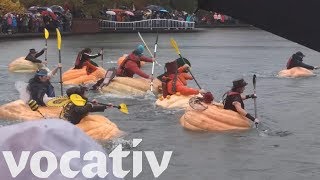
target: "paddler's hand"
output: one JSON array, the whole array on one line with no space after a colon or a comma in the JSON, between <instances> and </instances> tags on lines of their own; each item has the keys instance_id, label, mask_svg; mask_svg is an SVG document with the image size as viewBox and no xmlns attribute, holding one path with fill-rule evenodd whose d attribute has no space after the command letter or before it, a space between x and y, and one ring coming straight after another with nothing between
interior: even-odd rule
<instances>
[{"instance_id":1,"label":"paddler's hand","mask_svg":"<svg viewBox=\"0 0 320 180\"><path fill-rule=\"evenodd\" d=\"M58 63L57 67L60 68L62 68L62 64L60 63Z\"/></svg>"},{"instance_id":2,"label":"paddler's hand","mask_svg":"<svg viewBox=\"0 0 320 180\"><path fill-rule=\"evenodd\" d=\"M101 56L103 54L103 50L101 49L99 53Z\"/></svg>"},{"instance_id":3,"label":"paddler's hand","mask_svg":"<svg viewBox=\"0 0 320 180\"><path fill-rule=\"evenodd\" d=\"M254 121L255 125L258 125L260 122L261 121L257 118L256 117Z\"/></svg>"},{"instance_id":4,"label":"paddler's hand","mask_svg":"<svg viewBox=\"0 0 320 180\"><path fill-rule=\"evenodd\" d=\"M154 62L155 62L156 59L155 58L151 58L153 63Z\"/></svg>"},{"instance_id":5,"label":"paddler's hand","mask_svg":"<svg viewBox=\"0 0 320 180\"><path fill-rule=\"evenodd\" d=\"M98 105L98 101L95 99L94 99L90 102L94 105Z\"/></svg>"},{"instance_id":6,"label":"paddler's hand","mask_svg":"<svg viewBox=\"0 0 320 180\"><path fill-rule=\"evenodd\" d=\"M320 68L319 66L314 66L314 70L316 70Z\"/></svg>"},{"instance_id":7,"label":"paddler's hand","mask_svg":"<svg viewBox=\"0 0 320 180\"><path fill-rule=\"evenodd\" d=\"M188 64L184 64L183 67L188 70L192 69L191 68Z\"/></svg>"},{"instance_id":8,"label":"paddler's hand","mask_svg":"<svg viewBox=\"0 0 320 180\"><path fill-rule=\"evenodd\" d=\"M41 50L46 51L47 51L47 48L44 48Z\"/></svg>"},{"instance_id":9,"label":"paddler's hand","mask_svg":"<svg viewBox=\"0 0 320 180\"><path fill-rule=\"evenodd\" d=\"M255 94L249 94L251 95L246 95L246 99L252 98L253 99L257 98L257 95Z\"/></svg>"},{"instance_id":10,"label":"paddler's hand","mask_svg":"<svg viewBox=\"0 0 320 180\"><path fill-rule=\"evenodd\" d=\"M146 78L152 81L154 78L152 76L148 76L150 77Z\"/></svg>"},{"instance_id":11,"label":"paddler's hand","mask_svg":"<svg viewBox=\"0 0 320 180\"><path fill-rule=\"evenodd\" d=\"M113 105L112 103L108 103L106 106L106 108L110 108L114 106Z\"/></svg>"},{"instance_id":12,"label":"paddler's hand","mask_svg":"<svg viewBox=\"0 0 320 180\"><path fill-rule=\"evenodd\" d=\"M43 66L44 65L47 65L47 61L42 61Z\"/></svg>"},{"instance_id":13,"label":"paddler's hand","mask_svg":"<svg viewBox=\"0 0 320 180\"><path fill-rule=\"evenodd\" d=\"M200 89L199 93L201 94L205 94L207 92L203 89Z\"/></svg>"}]
</instances>

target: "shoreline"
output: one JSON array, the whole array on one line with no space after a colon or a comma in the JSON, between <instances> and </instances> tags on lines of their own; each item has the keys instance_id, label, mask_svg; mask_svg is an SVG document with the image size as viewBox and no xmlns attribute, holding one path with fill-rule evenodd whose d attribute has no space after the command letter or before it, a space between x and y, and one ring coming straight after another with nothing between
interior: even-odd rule
<instances>
[{"instance_id":1,"label":"shoreline","mask_svg":"<svg viewBox=\"0 0 320 180\"><path fill-rule=\"evenodd\" d=\"M215 26L201 25L193 29L169 29L171 30L166 29L156 30L157 29L149 30L151 29L143 30L145 29L137 30L102 30L98 32L77 33L67 32L61 32L62 37L63 36L72 36L96 34L113 33L135 33L139 32L148 33L158 33L156 32L163 33L196 33L204 31L207 29L222 28L251 28L254 26L243 24L239 24L241 25L219 25ZM43 38L43 33L17 33L15 34L0 34L0 40L16 39L37 38ZM56 36L56 32L51 32L49 33Z\"/></svg>"}]
</instances>

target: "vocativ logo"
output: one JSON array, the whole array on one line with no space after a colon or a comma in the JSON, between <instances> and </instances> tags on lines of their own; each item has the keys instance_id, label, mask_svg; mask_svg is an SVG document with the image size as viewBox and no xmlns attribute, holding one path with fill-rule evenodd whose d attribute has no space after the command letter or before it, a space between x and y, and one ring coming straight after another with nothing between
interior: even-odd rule
<instances>
[{"instance_id":1,"label":"vocativ logo","mask_svg":"<svg viewBox=\"0 0 320 180\"><path fill-rule=\"evenodd\" d=\"M49 178L52 173L59 170L62 175L67 178L75 178L80 173L88 179L96 177L105 178L110 173L111 173L118 178L125 178L131 170L122 170L123 161L122 160L130 155L131 151L123 151L121 143L108 155L103 152L97 151L90 151L81 156L80 151L70 151L63 153L61 157L57 157L55 154L49 151L39 151L32 154L28 151L21 151L20 157L15 157L11 151L1 151L9 170L13 178L17 177L27 166L29 166L32 173L35 177L42 178ZM164 151L161 162L158 161L154 151L132 151L133 162L132 163L132 175L135 179L142 171L143 153L144 153L155 178L159 177L168 167L172 155L172 151ZM86 164L79 169L72 169L70 163L76 159L84 162L89 161L91 162L82 164ZM133 139L133 147L137 147L141 143L142 139ZM107 162L112 162L112 172L108 172L107 168L108 164ZM45 159L47 162L45 167L41 167L42 163ZM108 157L112 159L112 161L108 161ZM29 165L27 165L28 161Z\"/></svg>"}]
</instances>

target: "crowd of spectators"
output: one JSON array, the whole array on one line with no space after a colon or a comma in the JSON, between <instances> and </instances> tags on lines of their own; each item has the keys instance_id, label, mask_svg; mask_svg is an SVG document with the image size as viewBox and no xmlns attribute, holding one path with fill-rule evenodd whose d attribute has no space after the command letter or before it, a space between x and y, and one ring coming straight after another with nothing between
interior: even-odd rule
<instances>
[{"instance_id":1,"label":"crowd of spectators","mask_svg":"<svg viewBox=\"0 0 320 180\"><path fill-rule=\"evenodd\" d=\"M156 10L147 9L141 10L131 11L124 9L105 9L100 11L100 18L106 20L122 22L138 21L150 19L172 19L182 21L193 21L197 20L197 17L184 11L172 10L174 11L170 12L164 9Z\"/></svg>"},{"instance_id":2,"label":"crowd of spectators","mask_svg":"<svg viewBox=\"0 0 320 180\"><path fill-rule=\"evenodd\" d=\"M52 10L51 8L34 6L29 8L27 13L19 14L13 12L2 15L0 11L0 33L4 34L23 33L37 33L42 32L45 27L50 31L54 31L56 27L62 32L70 32L71 30L72 21L73 17L82 18L86 18L86 15L80 10L72 12L68 9L65 10L60 6L53 5L59 8ZM199 15L191 14L184 11L173 10L169 11L159 6L152 5L140 10L130 10L125 7L120 9L104 9L99 12L99 18L106 20L122 22L138 21L150 19L172 19L182 21L194 22L201 25L230 24L238 23L237 20L225 15L213 12Z\"/></svg>"},{"instance_id":3,"label":"crowd of spectators","mask_svg":"<svg viewBox=\"0 0 320 180\"><path fill-rule=\"evenodd\" d=\"M105 9L100 11L100 18L103 19L113 21L123 22L138 21L150 19L172 19L182 21L194 22L197 24L205 25L226 24L234 24L238 23L238 21L229 16L213 12L204 13L198 14L191 14L184 11L173 10L170 12L164 9L153 10L146 8L142 10L130 11L126 9Z\"/></svg>"},{"instance_id":4,"label":"crowd of spectators","mask_svg":"<svg viewBox=\"0 0 320 180\"><path fill-rule=\"evenodd\" d=\"M61 12L55 12L50 9L42 7L35 11L29 11L26 13L18 14L14 12L7 13L3 15L0 14L0 33L4 34L25 33L36 33L43 32L43 29L46 28L50 31L55 31L55 28L59 28L59 30L63 32L67 32L71 31L72 15L70 11L68 10Z\"/></svg>"}]
</instances>

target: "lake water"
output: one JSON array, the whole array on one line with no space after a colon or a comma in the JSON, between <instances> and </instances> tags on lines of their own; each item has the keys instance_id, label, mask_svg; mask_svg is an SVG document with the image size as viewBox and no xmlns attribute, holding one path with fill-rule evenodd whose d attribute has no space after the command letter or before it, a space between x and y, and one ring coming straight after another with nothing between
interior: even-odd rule
<instances>
[{"instance_id":1,"label":"lake water","mask_svg":"<svg viewBox=\"0 0 320 180\"><path fill-rule=\"evenodd\" d=\"M204 180L220 179L231 180L260 180L279 179L283 180L320 179L320 142L318 138L320 134L320 113L318 113L320 100L320 81L319 76L295 79L280 78L276 76L279 71L284 68L288 58L296 51L301 51L306 54L305 62L312 65L319 65L320 54L314 51L264 31L248 28L239 28L222 29L208 29L193 33L159 33L159 42L157 56L161 64L176 59L177 55L170 44L171 36L176 40L183 56L189 59L192 64L192 72L201 86L205 89L213 92L216 100L220 100L223 93L231 88L233 80L242 77L248 82L245 93L252 93L252 75L257 74L257 98L258 115L262 123L259 129L253 129L243 132L213 133L196 133L184 130L179 124L179 119L184 112L180 111L166 110L154 106L155 98L151 96L139 97L121 97L91 93L90 97L103 102L110 102L116 104L123 102L127 104L130 114L124 115L115 110L107 110L103 113L128 134L122 138L112 142L102 142L106 149L121 142L130 151L155 151L159 161L164 151L174 151L168 169L157 179L166 180L178 179L185 180L191 180L195 179ZM82 48L89 47L97 53L102 46L105 50L104 57L104 67L116 66L115 61L125 53L129 53L141 42L137 34L133 33L86 35L62 37L62 53L63 71L72 66L77 54ZM18 93L13 86L16 80L28 81L31 75L9 73L7 66L10 62L18 57L25 56L30 48L40 49L44 47L44 39L34 39L12 40L0 41L0 52L1 56L0 67L0 103L4 104L18 99ZM50 37L48 44L48 50L49 68L58 62L58 52L56 48L56 41L55 37ZM150 180L155 179L144 155L143 172L136 179ZM157 34L147 33L142 35L149 46L152 50ZM136 148L127 147L133 138L139 138L144 141ZM131 170L132 157L127 157L124 162L124 170ZM245 104L248 112L254 113L252 100L247 100ZM163 67L156 66L155 74L163 73ZM147 65L142 68L147 72L151 72L151 65ZM60 93L59 84L55 83L56 93ZM1 125L12 124L7 121L0 121ZM195 82L190 82L190 86L196 87ZM125 178L132 179L132 172ZM98 57L95 62L102 63ZM52 81L58 82L58 77Z\"/></svg>"}]
</instances>

